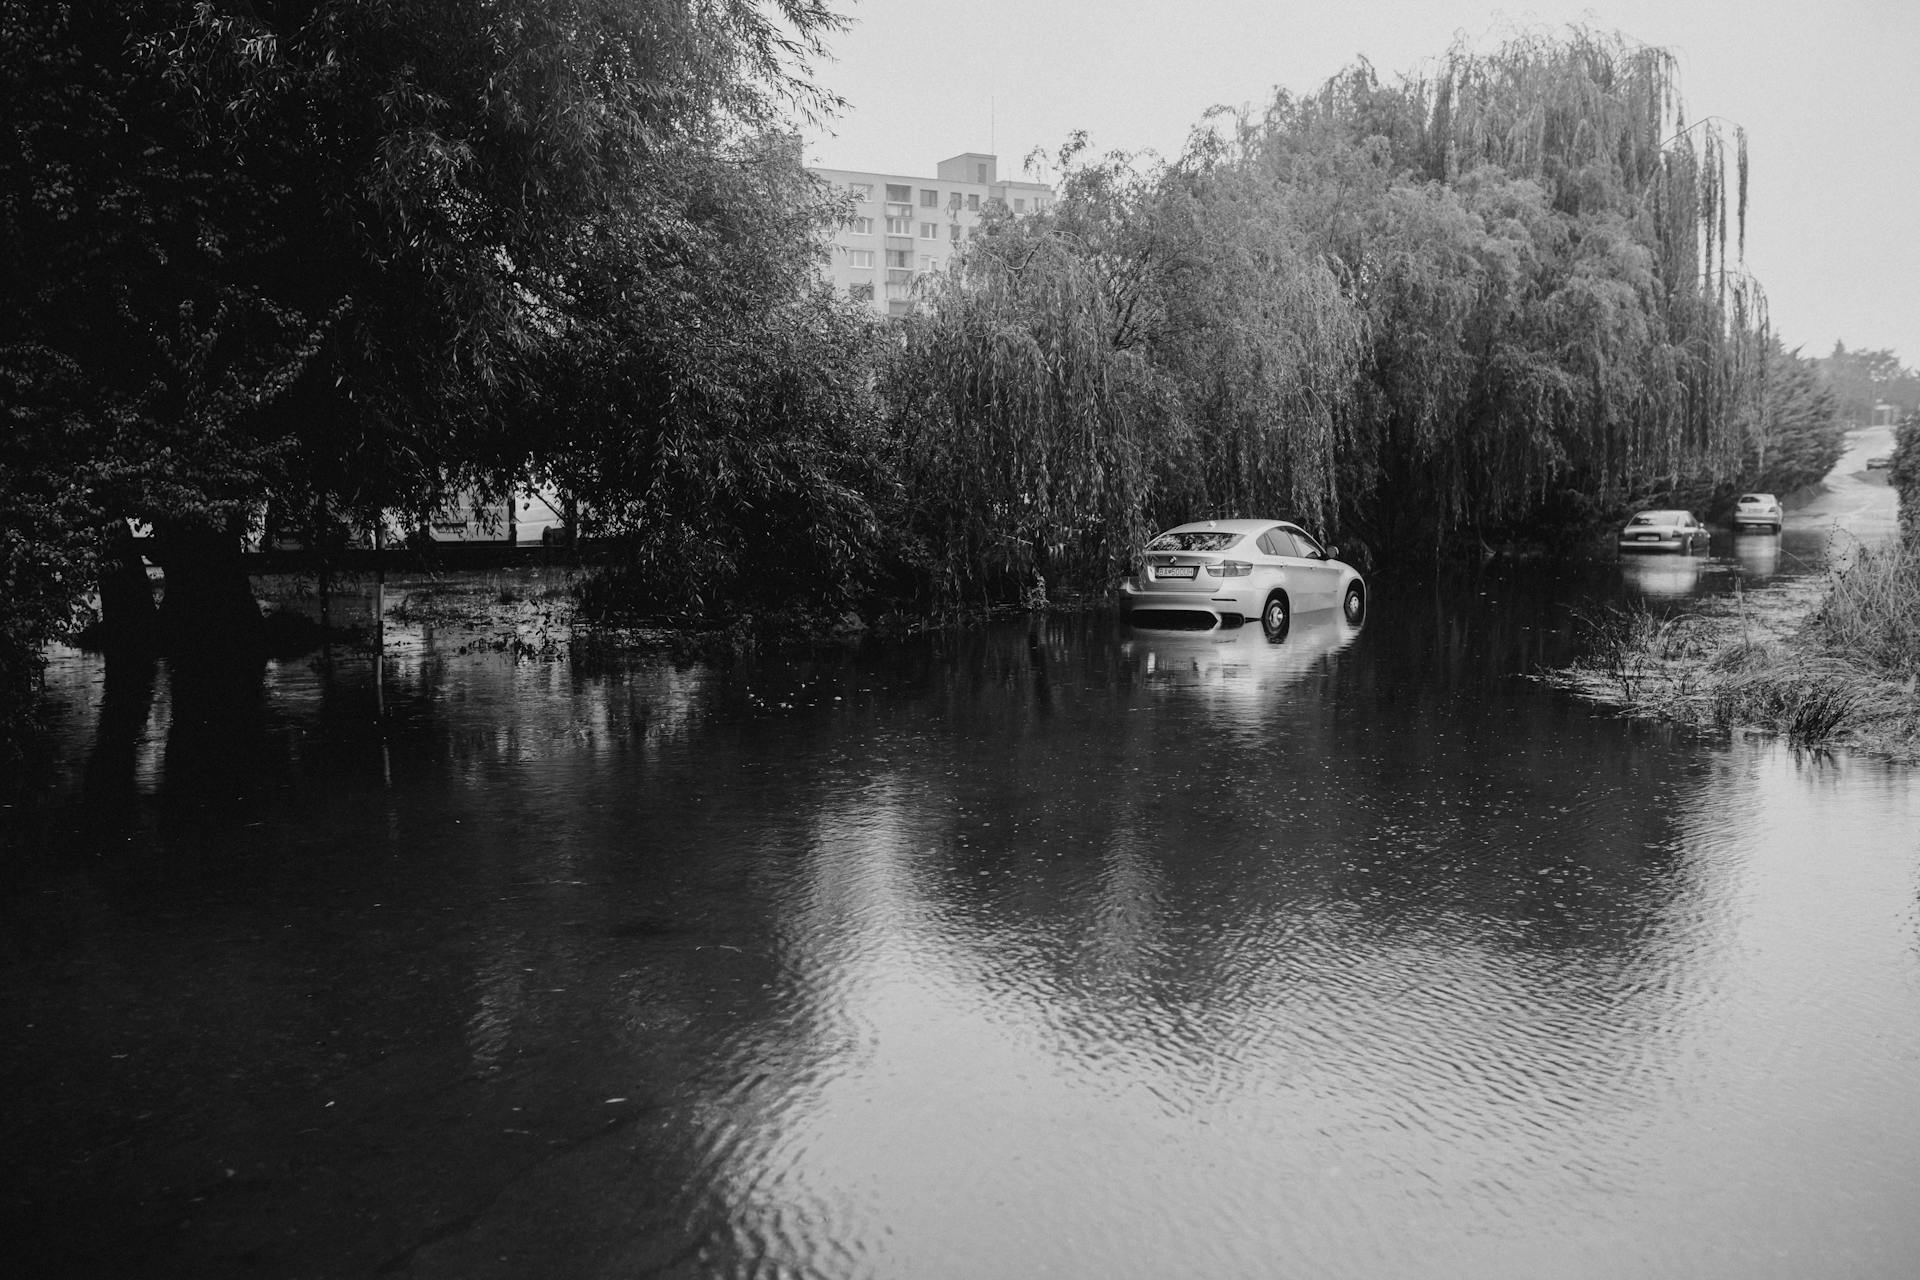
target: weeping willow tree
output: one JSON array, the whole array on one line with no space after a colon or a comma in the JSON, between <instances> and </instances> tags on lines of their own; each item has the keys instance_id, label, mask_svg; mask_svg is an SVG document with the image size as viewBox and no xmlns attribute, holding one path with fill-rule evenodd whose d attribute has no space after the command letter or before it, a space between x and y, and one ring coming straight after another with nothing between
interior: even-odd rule
<instances>
[{"instance_id":1,"label":"weeping willow tree","mask_svg":"<svg viewBox=\"0 0 1920 1280\"><path fill-rule=\"evenodd\" d=\"M1752 470L1768 439L1765 300L1741 265L1748 202L1745 137L1685 116L1669 54L1577 28L1560 38L1522 36L1483 56L1457 47L1429 75L1384 83L1364 62L1306 98L1282 92L1260 117L1215 115L1177 162L1140 173L1123 156L1090 163L1068 146L1060 201L1044 217L996 222L908 324L887 391L910 464L909 490L949 590L1058 571L1094 579L1129 552L1144 526L1204 515L1286 514L1317 524L1363 556L1477 536L1491 543L1583 526L1632 502L1702 501Z\"/></svg>"},{"instance_id":2,"label":"weeping willow tree","mask_svg":"<svg viewBox=\"0 0 1920 1280\"><path fill-rule=\"evenodd\" d=\"M1340 410L1353 385L1361 329L1333 271L1308 251L1272 181L1209 153L1141 173L1122 155L1082 163L1076 142L1065 148L1061 198L1047 216L991 220L957 272L936 284L907 323L889 394L905 441L909 495L947 593L1020 586L1036 575L1081 586L1101 585L1128 562L1150 527L1208 515L1290 515L1325 528L1337 511Z\"/></svg>"},{"instance_id":3,"label":"weeping willow tree","mask_svg":"<svg viewBox=\"0 0 1920 1280\"><path fill-rule=\"evenodd\" d=\"M1310 247L1296 225L1286 190L1267 174L1204 147L1197 147L1162 176L1153 204L1156 324L1142 329L1140 343L1176 383L1193 430L1193 452L1178 459L1186 484L1169 484L1162 492L1176 507L1161 513L1170 521L1209 513L1229 516L1284 514L1327 532L1336 519L1342 491L1338 466L1362 341L1361 319L1340 288L1339 277Z\"/></svg>"},{"instance_id":4,"label":"weeping willow tree","mask_svg":"<svg viewBox=\"0 0 1920 1280\"><path fill-rule=\"evenodd\" d=\"M935 594L948 598L995 597L1040 577L1095 581L1142 540L1157 453L1178 449L1188 431L1170 382L1137 350L1111 341L1121 319L1096 277L1095 264L1063 237L1035 226L1004 230L954 274L934 281L917 313L903 323L888 378L889 396L901 438L901 470L919 533L928 547Z\"/></svg>"},{"instance_id":5,"label":"weeping willow tree","mask_svg":"<svg viewBox=\"0 0 1920 1280\"><path fill-rule=\"evenodd\" d=\"M1252 161L1296 189L1303 225L1341 273L1369 328L1365 374L1354 398L1356 455L1346 460L1350 493L1374 493L1349 518L1387 541L1435 540L1466 529L1495 537L1555 509L1588 516L1629 502L1702 494L1737 471L1761 415L1767 334L1763 296L1739 264L1745 240L1747 165L1744 136L1710 119L1687 124L1668 53L1577 28L1562 37L1522 36L1483 56L1457 47L1431 75L1385 84L1363 63L1306 99L1280 94L1261 122L1242 129L1242 147Z\"/></svg>"}]
</instances>

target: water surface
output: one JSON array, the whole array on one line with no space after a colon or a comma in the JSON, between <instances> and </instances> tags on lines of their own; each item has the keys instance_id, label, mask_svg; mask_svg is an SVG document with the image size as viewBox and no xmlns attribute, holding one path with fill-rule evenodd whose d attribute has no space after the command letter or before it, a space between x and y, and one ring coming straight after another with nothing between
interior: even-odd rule
<instances>
[{"instance_id":1,"label":"water surface","mask_svg":"<svg viewBox=\"0 0 1920 1280\"><path fill-rule=\"evenodd\" d=\"M450 632L400 634L377 701L367 659L295 660L232 676L119 670L64 652L50 675L52 805L13 841L0 1014L15 1033L0 1073L13 1236L47 1272L120 1275L860 1277L1909 1276L1920 1259L1920 856L1913 773L1860 758L1796 755L1772 740L1698 737L1614 718L1523 677L1573 653L1573 607L1637 596L1684 601L1803 573L1826 554L1819 530L1794 530L1765 548L1727 541L1688 566L1491 573L1440 587L1383 588L1364 629L1308 615L1277 645L1250 628L1216 637L1131 632L1103 620L1039 619L896 646L858 644L711 667L641 659L517 660Z\"/></svg>"}]
</instances>

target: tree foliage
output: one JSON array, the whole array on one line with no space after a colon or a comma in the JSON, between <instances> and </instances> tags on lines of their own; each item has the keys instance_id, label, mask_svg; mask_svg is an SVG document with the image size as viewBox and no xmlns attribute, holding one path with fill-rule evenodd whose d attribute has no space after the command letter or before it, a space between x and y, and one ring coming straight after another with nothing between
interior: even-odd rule
<instances>
[{"instance_id":1,"label":"tree foliage","mask_svg":"<svg viewBox=\"0 0 1920 1280\"><path fill-rule=\"evenodd\" d=\"M994 245L970 256L961 272L936 285L919 313L901 325L901 347L888 366L887 392L916 530L932 550L935 589L951 598L1031 580L1035 573L1085 578L1137 541L1152 482L1155 448L1176 447L1183 431L1167 383L1139 353L1112 341L1125 321L1077 248L1042 225L1006 229Z\"/></svg>"},{"instance_id":2,"label":"tree foliage","mask_svg":"<svg viewBox=\"0 0 1920 1280\"><path fill-rule=\"evenodd\" d=\"M605 353L622 333L674 347L673 362L724 383L737 372L785 448L767 455L733 437L747 417L722 392L701 399L709 456L752 455L732 474L740 511L781 493L847 515L821 498L800 422L779 418L788 375L816 379L804 411L863 381L858 327L784 297L765 311L784 341L769 348L739 333L722 349L679 327L673 292L701 292L703 263L753 271L724 202L785 199L789 193L733 181L755 140L834 105L810 85L809 65L841 20L818 0L408 0L0 0L0 276L9 305L0 315L0 572L0 719L17 724L43 642L84 618L104 547L128 518L152 523L167 572L165 612L186 651L246 637L259 623L237 556L239 534L267 508L373 524L384 510L425 512L457 488L494 490L594 453L553 412L587 392L557 393L548 380L574 368L561 343ZM641 285L647 308L624 312L582 279L587 260ZM600 510L650 520L625 494L599 490ZM790 256L811 251L788 235L760 246ZM614 437L630 429L616 414L588 418ZM718 475L710 465L679 480L690 491Z\"/></svg>"},{"instance_id":3,"label":"tree foliage","mask_svg":"<svg viewBox=\"0 0 1920 1280\"><path fill-rule=\"evenodd\" d=\"M1696 488L1732 473L1741 454L1737 425L1758 401L1765 334L1764 299L1737 263L1746 217L1744 138L1725 140L1714 121L1686 125L1668 54L1577 28L1556 39L1523 34L1484 56L1457 47L1431 76L1385 84L1363 63L1305 99L1281 93L1259 122L1241 122L1242 149L1301 190L1319 249L1339 262L1372 341L1358 410L1372 439L1355 464L1378 475L1349 489L1377 496L1350 515L1390 543L1443 538L1452 530L1496 531L1525 523L1559 494L1578 493L1592 509Z\"/></svg>"},{"instance_id":4,"label":"tree foliage","mask_svg":"<svg viewBox=\"0 0 1920 1280\"><path fill-rule=\"evenodd\" d=\"M1896 445L1890 459L1889 480L1897 495L1899 525L1903 540L1910 545L1920 546L1920 412L1909 416L1896 428Z\"/></svg>"},{"instance_id":5,"label":"tree foliage","mask_svg":"<svg viewBox=\"0 0 1920 1280\"><path fill-rule=\"evenodd\" d=\"M834 298L817 270L832 199L803 170L789 139L758 137L674 165L657 163L637 204L583 227L565 286L570 302L536 383L542 390L518 412L546 477L580 502L584 531L615 537L621 549L618 571L596 592L595 603L679 615L720 607L837 613L872 579L884 518L898 506L873 390L874 324L864 308ZM668 239L624 224L675 222L696 232Z\"/></svg>"},{"instance_id":6,"label":"tree foliage","mask_svg":"<svg viewBox=\"0 0 1920 1280\"><path fill-rule=\"evenodd\" d=\"M1253 189L1258 176L1197 162L1142 171L1122 154L1084 162L1078 138L1060 156L1069 173L1054 208L1043 217L995 219L956 272L936 283L907 322L886 382L912 507L939 566L939 586L950 593L1049 576L1080 584L1098 581L1136 550L1149 524L1206 513L1282 505L1320 518L1335 509L1338 411L1352 382L1358 325L1329 270L1305 254L1278 191Z\"/></svg>"},{"instance_id":7,"label":"tree foliage","mask_svg":"<svg viewBox=\"0 0 1920 1280\"><path fill-rule=\"evenodd\" d=\"M249 603L187 582L191 563L214 563L265 503L330 517L428 509L450 490L548 480L576 499L584 526L617 539L624 558L616 595L674 613L727 601L832 613L883 582L949 601L1025 591L1034 579L1102 587L1152 527L1202 515L1289 514L1337 538L1364 562L1577 526L1634 503L1705 501L1740 486L1789 489L1821 469L1859 397L1912 381L1889 353L1834 352L1823 372L1771 339L1763 294L1741 266L1748 209L1744 136L1685 114L1669 54L1583 29L1452 51L1427 75L1386 80L1363 62L1308 95L1280 94L1258 114L1213 113L1171 163L1062 149L1058 200L1042 214L991 214L954 269L926 284L912 316L881 329L819 282L822 229L842 212L803 172L787 126L832 105L810 87L807 64L840 21L816 0L109 0L55 6L0 0L0 219L9 310L0 316L0 529L8 671L72 618L107 531L127 517L149 520L184 551L169 564L170 599Z\"/></svg>"},{"instance_id":8,"label":"tree foliage","mask_svg":"<svg viewBox=\"0 0 1920 1280\"><path fill-rule=\"evenodd\" d=\"M964 269L926 299L888 383L903 433L930 432L912 488L919 509L940 514L929 536L956 564L1016 573L1064 554L1080 570L1119 566L1136 532L1130 512L1155 522L1206 514L1287 514L1327 528L1362 555L1528 535L1570 515L1576 526L1631 503L1699 500L1757 470L1798 467L1778 447L1808 408L1796 365L1771 357L1764 297L1740 264L1747 210L1744 136L1684 116L1669 55L1578 28L1556 38L1522 34L1487 55L1456 48L1431 76L1386 82L1363 62L1305 97L1283 92L1258 116L1215 113L1176 162L1142 170L1121 156L1090 160L1074 141L1060 155L1062 197L1044 217L995 222ZM1769 371L1786 379L1773 402Z\"/></svg>"},{"instance_id":9,"label":"tree foliage","mask_svg":"<svg viewBox=\"0 0 1920 1280\"><path fill-rule=\"evenodd\" d=\"M1782 347L1776 338L1767 349L1766 396L1747 436L1746 449L1736 482L1722 488L1721 501L1731 503L1739 489L1754 489L1785 494L1819 481L1829 473L1845 451L1845 424L1837 413L1835 395L1820 374L1818 363Z\"/></svg>"},{"instance_id":10,"label":"tree foliage","mask_svg":"<svg viewBox=\"0 0 1920 1280\"><path fill-rule=\"evenodd\" d=\"M711 237L685 203L649 196L692 167L725 172L746 140L833 105L810 85L807 65L841 21L816 0L507 0L478 6L437 0L102 0L56 5L0 0L1 226L8 310L0 316L0 382L6 393L4 545L19 586L8 612L9 634L29 648L65 622L90 574L95 532L127 517L151 522L170 546L168 600L235 601L232 617L189 620L238 627L252 610L227 549L267 504L374 520L383 509L428 510L447 492L474 484L497 490L528 474L546 443L537 404L555 343L579 331L579 253L587 238L625 237L627 262ZM192 580L216 561L238 593L195 590Z\"/></svg>"},{"instance_id":11,"label":"tree foliage","mask_svg":"<svg viewBox=\"0 0 1920 1280\"><path fill-rule=\"evenodd\" d=\"M1891 405L1896 416L1901 417L1920 410L1920 374L1907 367L1892 349L1848 349L1843 342L1837 341L1832 352L1818 362L1821 374L1834 393L1837 413L1843 421L1864 425L1874 421L1876 405Z\"/></svg>"}]
</instances>

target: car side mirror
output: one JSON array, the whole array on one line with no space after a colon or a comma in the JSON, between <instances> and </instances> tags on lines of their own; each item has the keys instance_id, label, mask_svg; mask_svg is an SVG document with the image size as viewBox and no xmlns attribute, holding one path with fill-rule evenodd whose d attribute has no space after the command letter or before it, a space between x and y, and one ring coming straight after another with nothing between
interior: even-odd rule
<instances>
[{"instance_id":1,"label":"car side mirror","mask_svg":"<svg viewBox=\"0 0 1920 1280\"><path fill-rule=\"evenodd\" d=\"M1323 559L1330 560L1337 559L1340 551L1339 546L1335 545L1327 547L1323 555Z\"/></svg>"}]
</instances>

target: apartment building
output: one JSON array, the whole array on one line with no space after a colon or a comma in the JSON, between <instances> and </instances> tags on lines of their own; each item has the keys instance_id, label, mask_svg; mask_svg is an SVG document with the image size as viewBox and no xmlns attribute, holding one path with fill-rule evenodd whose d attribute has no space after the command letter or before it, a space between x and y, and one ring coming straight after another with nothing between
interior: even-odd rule
<instances>
[{"instance_id":1,"label":"apartment building","mask_svg":"<svg viewBox=\"0 0 1920 1280\"><path fill-rule=\"evenodd\" d=\"M995 154L964 153L938 163L934 178L813 167L810 172L855 199L852 219L836 231L828 270L837 293L867 301L881 314L903 315L910 309L916 278L943 268L974 233L984 212L999 203L1017 214L1039 211L1052 203L1055 194L1048 184L999 180Z\"/></svg>"}]
</instances>

